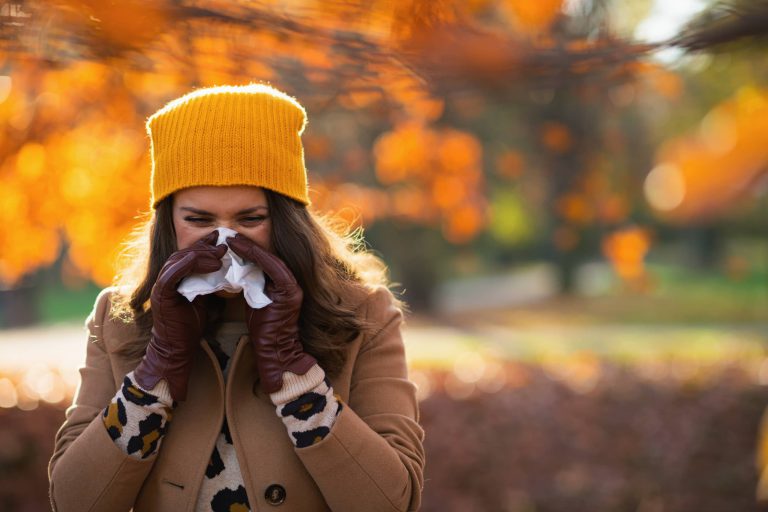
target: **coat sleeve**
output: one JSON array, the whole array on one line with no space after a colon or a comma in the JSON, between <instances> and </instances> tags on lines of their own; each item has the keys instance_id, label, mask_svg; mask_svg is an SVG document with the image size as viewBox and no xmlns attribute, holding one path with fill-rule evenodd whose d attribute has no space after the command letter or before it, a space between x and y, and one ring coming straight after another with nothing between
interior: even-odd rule
<instances>
[{"instance_id":1,"label":"coat sleeve","mask_svg":"<svg viewBox=\"0 0 768 512\"><path fill-rule=\"evenodd\" d=\"M98 296L94 307L86 321L88 335L85 365L79 370L81 378L72 405L65 411L65 421L56 433L54 451L48 467L50 501L54 511L63 512L109 511L114 512L129 511L142 484L151 469L154 459L138 460L128 455L113 442L102 420L101 414L117 392L108 354L103 339L103 328L109 307L109 296L112 288L106 288Z\"/></svg>"},{"instance_id":2,"label":"coat sleeve","mask_svg":"<svg viewBox=\"0 0 768 512\"><path fill-rule=\"evenodd\" d=\"M297 454L314 479L331 509L349 511L416 511L420 508L425 458L423 446L424 432L419 423L419 412L415 385L408 379L404 345L400 329L403 318L403 312L395 306L393 294L382 285L367 298L367 319L375 324L373 331L363 341L354 365L348 403L342 407L329 434L319 442L303 448L295 448Z\"/></svg>"}]
</instances>

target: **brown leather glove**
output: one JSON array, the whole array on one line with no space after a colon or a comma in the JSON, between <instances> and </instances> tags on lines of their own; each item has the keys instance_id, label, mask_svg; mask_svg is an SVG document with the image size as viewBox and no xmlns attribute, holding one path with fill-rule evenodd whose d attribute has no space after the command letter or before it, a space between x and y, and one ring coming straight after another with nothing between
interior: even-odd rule
<instances>
[{"instance_id":1,"label":"brown leather glove","mask_svg":"<svg viewBox=\"0 0 768 512\"><path fill-rule=\"evenodd\" d=\"M298 375L303 375L318 362L314 357L304 352L299 336L298 320L303 298L303 293L294 276L281 259L258 246L255 242L239 233L235 236L227 239L230 248L239 256L254 263L263 270L266 278L265 293L272 301L268 306L256 309L252 308L246 303L246 321L255 353L256 367L261 383L262 390L267 393L274 393L283 387L283 372L288 371Z\"/></svg>"},{"instance_id":2,"label":"brown leather glove","mask_svg":"<svg viewBox=\"0 0 768 512\"><path fill-rule=\"evenodd\" d=\"M177 401L186 399L187 387L191 366L192 357L202 335L207 319L203 296L198 296L191 302L177 291L177 287L181 280L188 275L213 272L222 267L221 259L227 251L227 244L214 245L219 235L217 231L213 231L187 248L174 252L164 264L152 289L150 300L153 322L150 340L143 358L133 372L138 384L146 389L153 388L161 378L166 378L172 398Z\"/></svg>"}]
</instances>

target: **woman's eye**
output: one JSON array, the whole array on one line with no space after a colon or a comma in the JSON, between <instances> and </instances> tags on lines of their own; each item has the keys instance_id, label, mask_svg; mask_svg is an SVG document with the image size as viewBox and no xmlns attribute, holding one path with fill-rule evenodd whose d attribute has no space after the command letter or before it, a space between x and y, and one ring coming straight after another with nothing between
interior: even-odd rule
<instances>
[{"instance_id":1,"label":"woman's eye","mask_svg":"<svg viewBox=\"0 0 768 512\"><path fill-rule=\"evenodd\" d=\"M186 217L183 219L191 223L203 224L204 223L210 223L212 219L201 217ZM266 216L249 216L249 217L240 218L240 222L248 223L252 223L264 221L266 218Z\"/></svg>"}]
</instances>

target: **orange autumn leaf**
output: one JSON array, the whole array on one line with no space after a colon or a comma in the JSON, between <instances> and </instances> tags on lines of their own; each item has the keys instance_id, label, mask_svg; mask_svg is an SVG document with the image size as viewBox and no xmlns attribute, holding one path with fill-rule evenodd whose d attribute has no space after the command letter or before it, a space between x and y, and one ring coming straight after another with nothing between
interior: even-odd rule
<instances>
[{"instance_id":1,"label":"orange autumn leaf","mask_svg":"<svg viewBox=\"0 0 768 512\"><path fill-rule=\"evenodd\" d=\"M435 134L424 129L423 125L416 123L406 123L387 133L381 135L374 144L374 154L376 161L375 169L378 179L384 184L390 184L405 180L410 174L424 174L429 167L432 156L431 149L435 142Z\"/></svg>"},{"instance_id":2,"label":"orange autumn leaf","mask_svg":"<svg viewBox=\"0 0 768 512\"><path fill-rule=\"evenodd\" d=\"M432 183L432 200L440 209L445 210L455 207L461 203L465 198L466 188L462 180L454 176L446 175L437 175Z\"/></svg>"},{"instance_id":3,"label":"orange autumn leaf","mask_svg":"<svg viewBox=\"0 0 768 512\"><path fill-rule=\"evenodd\" d=\"M601 221L607 224L617 224L627 219L630 213L630 206L627 200L624 196L617 194L610 194L599 202L597 207L598 215Z\"/></svg>"},{"instance_id":4,"label":"orange autumn leaf","mask_svg":"<svg viewBox=\"0 0 768 512\"><path fill-rule=\"evenodd\" d=\"M594 216L593 208L584 196L574 193L570 193L562 196L556 201L556 206L557 210L563 218L574 224L586 225L593 220Z\"/></svg>"},{"instance_id":5,"label":"orange autumn leaf","mask_svg":"<svg viewBox=\"0 0 768 512\"><path fill-rule=\"evenodd\" d=\"M382 91L371 88L368 88L363 85L358 89L353 85L350 90L340 97L338 102L346 108L355 109L366 108L382 100L383 96Z\"/></svg>"},{"instance_id":6,"label":"orange autumn leaf","mask_svg":"<svg viewBox=\"0 0 768 512\"><path fill-rule=\"evenodd\" d=\"M453 129L446 128L435 130L419 123L412 122L399 125L392 131L381 135L374 145L376 175L384 185L406 184L391 191L393 209L395 215L419 222L430 222L436 217L443 218L443 231L447 239L455 243L464 243L474 237L484 224L480 210L484 207L481 200L483 183L482 164L482 148L478 140L472 135Z\"/></svg>"},{"instance_id":7,"label":"orange autumn leaf","mask_svg":"<svg viewBox=\"0 0 768 512\"><path fill-rule=\"evenodd\" d=\"M310 159L323 161L329 159L333 153L332 142L329 137L324 135L306 134L303 138L303 144L306 157Z\"/></svg>"},{"instance_id":8,"label":"orange autumn leaf","mask_svg":"<svg viewBox=\"0 0 768 512\"><path fill-rule=\"evenodd\" d=\"M164 2L157 2L149 3L138 0L123 0L119 2L104 2L97 0L63 0L62 4L69 8L58 9L58 13L66 15L70 26L83 25L87 28L106 44L112 44L122 48L137 47L153 40L165 31L171 13Z\"/></svg>"},{"instance_id":9,"label":"orange autumn leaf","mask_svg":"<svg viewBox=\"0 0 768 512\"><path fill-rule=\"evenodd\" d=\"M683 221L710 218L726 210L748 195L752 186L764 175L768 165L768 147L765 143L764 134L768 132L768 90L751 87L743 87L732 97L713 108L702 120L696 130L667 141L658 152L656 165L645 179L645 195L652 207L661 215L671 220Z\"/></svg>"},{"instance_id":10,"label":"orange autumn leaf","mask_svg":"<svg viewBox=\"0 0 768 512\"><path fill-rule=\"evenodd\" d=\"M389 98L397 104L410 120L423 123L434 121L442 115L444 108L444 100L433 96L428 93L422 80L410 73L402 73L391 77L384 91Z\"/></svg>"},{"instance_id":11,"label":"orange autumn leaf","mask_svg":"<svg viewBox=\"0 0 768 512\"><path fill-rule=\"evenodd\" d=\"M648 230L640 227L632 227L617 231L605 236L602 242L603 253L610 262L618 275L623 279L630 282L641 280L645 275L646 271L644 261L651 244L651 238Z\"/></svg>"},{"instance_id":12,"label":"orange autumn leaf","mask_svg":"<svg viewBox=\"0 0 768 512\"><path fill-rule=\"evenodd\" d=\"M347 225L356 226L362 223L369 223L379 218L389 215L389 198L384 191L352 183L343 183L330 186L316 179L310 190L310 196L313 209L319 212L344 219Z\"/></svg>"},{"instance_id":13,"label":"orange autumn leaf","mask_svg":"<svg viewBox=\"0 0 768 512\"><path fill-rule=\"evenodd\" d=\"M507 11L517 27L530 33L543 32L551 25L562 10L563 5L563 0L539 0L535 1L525 0L504 0L502 3L503 8Z\"/></svg>"},{"instance_id":14,"label":"orange autumn leaf","mask_svg":"<svg viewBox=\"0 0 768 512\"><path fill-rule=\"evenodd\" d=\"M506 178L512 179L520 177L522 175L524 168L524 163L523 158L520 152L512 150L508 150L497 156L495 169L499 175Z\"/></svg>"},{"instance_id":15,"label":"orange autumn leaf","mask_svg":"<svg viewBox=\"0 0 768 512\"><path fill-rule=\"evenodd\" d=\"M554 152L559 153L563 153L571 149L573 143L573 139L570 130L564 124L557 122L546 122L541 128L541 140L544 146Z\"/></svg>"},{"instance_id":16,"label":"orange autumn leaf","mask_svg":"<svg viewBox=\"0 0 768 512\"><path fill-rule=\"evenodd\" d=\"M626 64L626 71L631 74L638 76L641 82L646 84L653 90L668 99L673 100L679 98L683 91L683 82L681 77L675 72L660 64L647 61L635 61Z\"/></svg>"},{"instance_id":17,"label":"orange autumn leaf","mask_svg":"<svg viewBox=\"0 0 768 512\"><path fill-rule=\"evenodd\" d=\"M455 22L457 18L457 11L452 0L408 0L406 1L393 2L394 6L392 19L391 32L392 44L396 46L406 44L410 41L422 37L436 27Z\"/></svg>"},{"instance_id":18,"label":"orange autumn leaf","mask_svg":"<svg viewBox=\"0 0 768 512\"><path fill-rule=\"evenodd\" d=\"M395 190L392 194L392 206L394 216L415 221L424 221L428 219L429 211L427 206L423 200L423 194L415 187L405 187Z\"/></svg>"},{"instance_id":19,"label":"orange autumn leaf","mask_svg":"<svg viewBox=\"0 0 768 512\"><path fill-rule=\"evenodd\" d=\"M441 170L449 173L460 174L468 170L476 167L481 157L482 151L480 144L476 137L469 134L455 130L443 130L440 135L439 140L439 145L436 149L436 154Z\"/></svg>"},{"instance_id":20,"label":"orange autumn leaf","mask_svg":"<svg viewBox=\"0 0 768 512\"><path fill-rule=\"evenodd\" d=\"M445 220L443 226L443 232L447 240L454 243L463 243L468 241L478 234L483 225L483 216L479 210L471 205L466 204L457 208L448 215Z\"/></svg>"}]
</instances>

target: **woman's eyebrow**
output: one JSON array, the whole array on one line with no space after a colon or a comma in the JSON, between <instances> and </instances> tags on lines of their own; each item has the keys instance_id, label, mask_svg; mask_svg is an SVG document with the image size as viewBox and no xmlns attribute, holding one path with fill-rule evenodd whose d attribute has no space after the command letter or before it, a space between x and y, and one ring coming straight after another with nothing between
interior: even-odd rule
<instances>
[{"instance_id":1,"label":"woman's eyebrow","mask_svg":"<svg viewBox=\"0 0 768 512\"><path fill-rule=\"evenodd\" d=\"M184 207L180 207L180 210L190 211L191 212L200 215L206 215L213 216L214 214L205 210L201 210L196 208L183 206ZM254 207L242 210L236 213L236 215L239 215L251 213L261 209L268 210L267 206L259 205Z\"/></svg>"}]
</instances>

